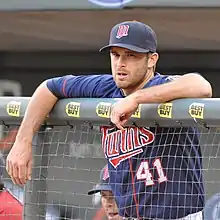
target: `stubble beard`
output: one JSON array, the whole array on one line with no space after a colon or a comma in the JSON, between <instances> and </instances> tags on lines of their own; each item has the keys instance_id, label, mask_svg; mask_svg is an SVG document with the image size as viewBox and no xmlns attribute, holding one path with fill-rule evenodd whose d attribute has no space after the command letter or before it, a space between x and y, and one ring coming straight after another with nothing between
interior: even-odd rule
<instances>
[{"instance_id":1,"label":"stubble beard","mask_svg":"<svg viewBox=\"0 0 220 220\"><path fill-rule=\"evenodd\" d=\"M139 88L144 81L145 79L145 77L141 78L140 80L133 82L116 82L116 84L119 89L126 90L129 92L127 93L132 93L138 89L136 88L142 89L140 88Z\"/></svg>"}]
</instances>

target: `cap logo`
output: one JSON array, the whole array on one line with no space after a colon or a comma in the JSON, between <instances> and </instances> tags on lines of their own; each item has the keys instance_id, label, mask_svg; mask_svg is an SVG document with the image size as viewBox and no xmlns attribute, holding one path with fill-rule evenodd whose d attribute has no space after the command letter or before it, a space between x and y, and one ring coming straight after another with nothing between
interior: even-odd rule
<instances>
[{"instance_id":1,"label":"cap logo","mask_svg":"<svg viewBox=\"0 0 220 220\"><path fill-rule=\"evenodd\" d=\"M107 180L109 177L108 166L105 166L104 170L103 171L103 180Z\"/></svg>"},{"instance_id":2,"label":"cap logo","mask_svg":"<svg viewBox=\"0 0 220 220\"><path fill-rule=\"evenodd\" d=\"M123 37L128 36L129 26L130 25L120 25L118 28L118 29L117 33L116 38L119 39Z\"/></svg>"}]
</instances>

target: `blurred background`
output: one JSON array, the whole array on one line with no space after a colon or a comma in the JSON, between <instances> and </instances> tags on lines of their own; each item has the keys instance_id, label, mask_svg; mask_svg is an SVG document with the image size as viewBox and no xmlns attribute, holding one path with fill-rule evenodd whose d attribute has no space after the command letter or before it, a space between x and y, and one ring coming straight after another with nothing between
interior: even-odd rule
<instances>
[{"instance_id":1,"label":"blurred background","mask_svg":"<svg viewBox=\"0 0 220 220\"><path fill-rule=\"evenodd\" d=\"M98 52L99 48L108 43L109 34L112 27L117 23L127 20L138 20L151 26L156 32L158 39L158 49L160 60L156 70L163 74L183 74L189 72L199 72L212 84L214 91L214 97L220 97L220 89L218 85L220 81L219 73L220 69L220 31L219 27L220 15L220 0L123 0L38 0L0 0L0 96L31 96L35 89L43 80L53 77L68 74L98 74L107 73L111 74L108 54ZM106 163L100 150L99 141L94 142L94 138L90 137L94 145L83 144L81 138L81 150L73 145L73 137L82 137L82 132L77 129L73 132L59 131L59 137L64 143L57 146L56 134L49 142L55 144L54 148L50 148L54 156L51 160L48 173L47 189L48 203L54 203L58 210L67 213L62 219L90 219L94 216L99 203L97 198L92 197L88 199L85 195L88 189L96 184L99 179L99 172L93 174L86 172L85 164L99 171ZM205 163L212 170L206 173L207 178L213 181L207 181L207 194L210 203L207 220L215 220L220 219L220 212L214 209L219 202L218 192L220 192L218 173L220 166L220 160L218 154L218 146L219 140L215 134L215 150L207 152ZM0 134L1 138L13 137L12 133L8 133L8 129L2 128ZM209 144L214 146L213 135L209 136ZM20 192L24 189L18 189L8 183L12 189ZM61 175L60 182L54 179L56 175ZM67 167L74 167L79 169L73 169L74 175ZM85 140L88 140L88 132L84 132ZM64 186L62 181L69 178L73 181L66 181ZM62 172L57 172L57 167L62 168ZM82 179L81 183L76 184L76 180ZM73 134L69 140L66 134ZM215 158L214 162L209 160L211 156ZM77 193L85 197L77 197ZM93 159L88 161L92 154ZM98 137L94 132L93 137Z\"/></svg>"}]
</instances>

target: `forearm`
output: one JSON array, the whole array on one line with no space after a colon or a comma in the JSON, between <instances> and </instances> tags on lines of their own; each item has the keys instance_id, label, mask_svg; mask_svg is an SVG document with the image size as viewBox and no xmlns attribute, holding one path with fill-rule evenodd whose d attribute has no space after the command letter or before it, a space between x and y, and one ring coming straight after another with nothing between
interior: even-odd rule
<instances>
[{"instance_id":1,"label":"forearm","mask_svg":"<svg viewBox=\"0 0 220 220\"><path fill-rule=\"evenodd\" d=\"M39 129L46 117L50 112L57 101L57 97L52 94L48 89L45 84L44 82L43 84L38 87L34 93L29 103L27 108L22 122L17 135L16 140L22 141L31 142L34 135Z\"/></svg>"},{"instance_id":2,"label":"forearm","mask_svg":"<svg viewBox=\"0 0 220 220\"><path fill-rule=\"evenodd\" d=\"M151 103L160 103L169 101L182 98L208 98L212 96L212 90L211 86L208 81L207 81L199 75L197 74L187 74L171 82L164 84L144 89L138 91L133 94L138 103L138 104Z\"/></svg>"}]
</instances>

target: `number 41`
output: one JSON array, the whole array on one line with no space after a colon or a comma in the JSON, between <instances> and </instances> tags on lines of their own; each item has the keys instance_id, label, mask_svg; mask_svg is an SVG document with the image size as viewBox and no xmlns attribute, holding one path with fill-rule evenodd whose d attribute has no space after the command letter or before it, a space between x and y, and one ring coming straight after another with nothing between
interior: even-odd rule
<instances>
[{"instance_id":1,"label":"number 41","mask_svg":"<svg viewBox=\"0 0 220 220\"><path fill-rule=\"evenodd\" d=\"M146 187L147 186L154 185L153 176L149 168L149 164L148 161L142 161L137 171L136 177L137 175L137 180L145 180ZM153 166L156 168L157 172L159 179L158 177L158 182L161 183L167 181L167 177L165 176L164 171L162 167L160 159L156 159L153 163Z\"/></svg>"}]
</instances>

